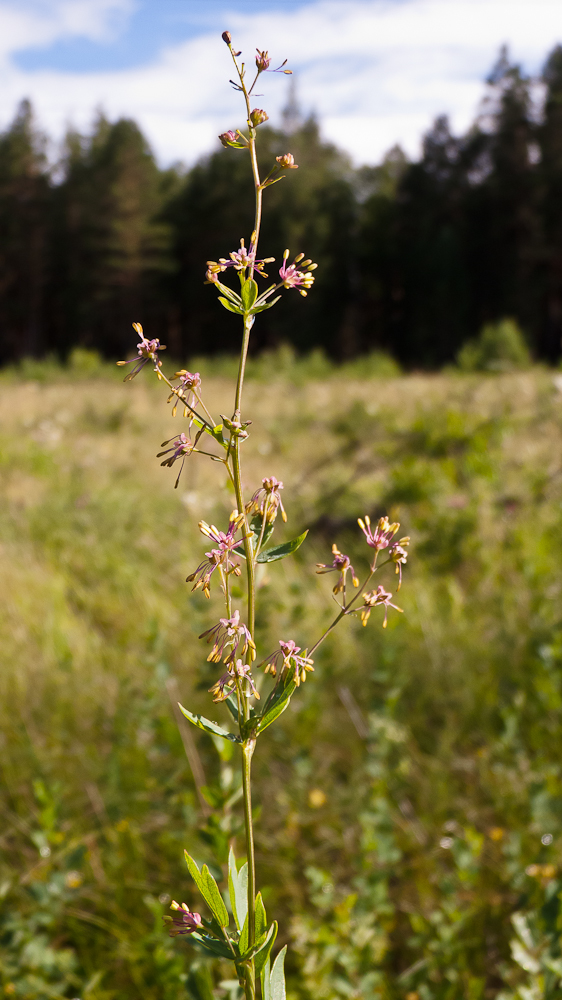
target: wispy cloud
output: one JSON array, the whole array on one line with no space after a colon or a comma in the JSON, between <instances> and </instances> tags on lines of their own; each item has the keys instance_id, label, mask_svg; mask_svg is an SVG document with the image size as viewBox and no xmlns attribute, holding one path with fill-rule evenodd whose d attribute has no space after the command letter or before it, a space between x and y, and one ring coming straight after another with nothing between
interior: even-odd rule
<instances>
[{"instance_id":1,"label":"wispy cloud","mask_svg":"<svg viewBox=\"0 0 562 1000\"><path fill-rule=\"evenodd\" d=\"M19 97L30 96L46 129L60 138L68 121L86 128L95 107L101 105L110 116L129 115L140 123L163 163L179 158L190 162L215 145L217 132L240 123L239 104L225 82L231 74L228 52L219 34L227 26L249 59L256 45L268 47L276 59L286 57L297 74L299 93L306 109L318 113L324 134L348 150L357 162L374 162L397 140L413 155L418 151L420 136L438 113L449 113L457 130L466 128L475 114L482 91L482 81L503 43L508 43L513 57L535 73L549 50L562 38L562 5L559 0L350 0L345 4L324 0L257 14L233 6L229 14L222 5L217 12L215 29L167 46L144 66L109 72L22 71L12 56L25 46L47 45L60 38L82 35L102 42L117 30L126 31L127 17L134 9L133 0L53 0L26 5L0 2L0 119L7 122ZM259 101L276 115L287 98L286 78L265 78L265 97Z\"/></svg>"}]
</instances>

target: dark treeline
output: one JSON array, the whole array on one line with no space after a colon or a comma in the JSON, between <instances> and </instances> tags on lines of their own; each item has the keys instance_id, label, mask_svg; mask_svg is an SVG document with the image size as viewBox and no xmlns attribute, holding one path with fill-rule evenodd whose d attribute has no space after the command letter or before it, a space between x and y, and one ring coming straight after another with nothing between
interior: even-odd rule
<instances>
[{"instance_id":1,"label":"dark treeline","mask_svg":"<svg viewBox=\"0 0 562 1000\"><path fill-rule=\"evenodd\" d=\"M453 359L462 344L486 323L511 315L519 322L536 357L554 361L560 355L562 331L562 48L557 46L546 62L540 88L502 53L489 78L481 115L465 136L452 136L446 117L439 118L424 139L422 159L411 164L397 147L378 166L354 170L345 154L321 140L315 120L298 121L294 107L286 112L283 131L260 126L262 165L290 150L301 167L267 192L261 249L280 260L285 247L306 253L319 263L316 286L305 303L292 291L256 325L255 350L288 341L300 352L320 346L337 359L377 349L388 350L407 366L434 366ZM4 361L53 352L64 358L75 345L87 346L114 358L132 349L131 321L141 321L149 335L161 337L174 357L235 350L239 333L236 319L219 308L214 290L203 284L205 259L225 256L248 236L254 201L245 152L220 149L189 170L160 170L139 128L130 119L110 123L100 115L90 135L68 134L61 160L54 168L47 163L46 141L35 125L29 102L23 102L12 125L0 137L0 334Z\"/></svg>"}]
</instances>

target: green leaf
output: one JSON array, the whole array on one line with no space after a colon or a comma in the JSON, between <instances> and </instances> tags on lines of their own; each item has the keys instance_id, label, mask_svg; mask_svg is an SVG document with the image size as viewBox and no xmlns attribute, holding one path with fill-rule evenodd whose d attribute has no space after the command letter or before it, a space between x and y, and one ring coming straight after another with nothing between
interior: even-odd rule
<instances>
[{"instance_id":1,"label":"green leaf","mask_svg":"<svg viewBox=\"0 0 562 1000\"><path fill-rule=\"evenodd\" d=\"M239 717L237 701L236 694L232 693L229 697L225 699L224 703L230 712L235 722L238 722Z\"/></svg>"},{"instance_id":2,"label":"green leaf","mask_svg":"<svg viewBox=\"0 0 562 1000\"><path fill-rule=\"evenodd\" d=\"M269 302L268 302L254 306L252 310L252 315L254 315L264 311L270 308L278 302L281 297L282 296L278 296Z\"/></svg>"},{"instance_id":3,"label":"green leaf","mask_svg":"<svg viewBox=\"0 0 562 1000\"><path fill-rule=\"evenodd\" d=\"M198 932L193 932L190 936L202 946L207 951L215 955L232 960L233 956L231 951L227 945L214 938L201 934Z\"/></svg>"},{"instance_id":4,"label":"green leaf","mask_svg":"<svg viewBox=\"0 0 562 1000\"><path fill-rule=\"evenodd\" d=\"M282 544L268 549L262 550L257 557L257 562L262 563L267 563L281 559L295 552L303 543L308 533L308 529L297 537L288 542Z\"/></svg>"},{"instance_id":5,"label":"green leaf","mask_svg":"<svg viewBox=\"0 0 562 1000\"><path fill-rule=\"evenodd\" d=\"M224 438L223 433L223 424L218 424L210 430L207 427L206 430L222 445L226 447L227 443Z\"/></svg>"},{"instance_id":6,"label":"green leaf","mask_svg":"<svg viewBox=\"0 0 562 1000\"><path fill-rule=\"evenodd\" d=\"M214 283L218 290L235 305L242 306L242 301L238 293L234 292L233 290L218 281Z\"/></svg>"},{"instance_id":7,"label":"green leaf","mask_svg":"<svg viewBox=\"0 0 562 1000\"><path fill-rule=\"evenodd\" d=\"M277 935L278 925L275 920L271 926L265 940L256 953L255 958L255 962L256 974L261 977L263 971L266 965L268 966L267 981L269 986L269 972L270 954ZM263 991L263 982L262 989Z\"/></svg>"},{"instance_id":8,"label":"green leaf","mask_svg":"<svg viewBox=\"0 0 562 1000\"><path fill-rule=\"evenodd\" d=\"M270 958L268 952L267 958L261 971L260 980L261 978L262 996L263 1000L271 1000L270 983Z\"/></svg>"},{"instance_id":9,"label":"green leaf","mask_svg":"<svg viewBox=\"0 0 562 1000\"><path fill-rule=\"evenodd\" d=\"M287 949L286 944L276 957L271 971L270 980L270 1000L286 1000L286 992L284 970L284 961Z\"/></svg>"},{"instance_id":10,"label":"green leaf","mask_svg":"<svg viewBox=\"0 0 562 1000\"><path fill-rule=\"evenodd\" d=\"M241 297L245 312L250 312L256 301L258 294L258 286L254 279L249 278L245 282L241 289Z\"/></svg>"},{"instance_id":11,"label":"green leaf","mask_svg":"<svg viewBox=\"0 0 562 1000\"><path fill-rule=\"evenodd\" d=\"M201 877L204 882L206 891L205 899L209 901L209 905L213 913L220 925L224 928L228 926L229 922L229 916L223 899L214 878L205 864L201 871Z\"/></svg>"},{"instance_id":12,"label":"green leaf","mask_svg":"<svg viewBox=\"0 0 562 1000\"><path fill-rule=\"evenodd\" d=\"M221 927L227 927L229 922L228 913L216 882L205 864L200 872L196 861L184 850L185 859L189 871L206 903L217 920Z\"/></svg>"},{"instance_id":13,"label":"green leaf","mask_svg":"<svg viewBox=\"0 0 562 1000\"><path fill-rule=\"evenodd\" d=\"M244 921L239 940L238 945L240 952L241 956L245 958L245 954L248 950L249 942L249 932L248 915L246 912L246 917Z\"/></svg>"},{"instance_id":14,"label":"green leaf","mask_svg":"<svg viewBox=\"0 0 562 1000\"><path fill-rule=\"evenodd\" d=\"M236 305L235 305L226 298L222 296L219 296L219 301L223 306L226 309L231 312L239 315L243 315L243 310Z\"/></svg>"},{"instance_id":15,"label":"green leaf","mask_svg":"<svg viewBox=\"0 0 562 1000\"><path fill-rule=\"evenodd\" d=\"M255 939L258 944L267 932L267 920L266 913L262 898L261 892L259 892L256 898L255 905Z\"/></svg>"},{"instance_id":16,"label":"green leaf","mask_svg":"<svg viewBox=\"0 0 562 1000\"><path fill-rule=\"evenodd\" d=\"M194 725L212 735L219 736L233 742L240 742L240 738L234 734L230 733L223 729L217 724L207 719L199 714L195 715L178 703L181 712Z\"/></svg>"},{"instance_id":17,"label":"green leaf","mask_svg":"<svg viewBox=\"0 0 562 1000\"><path fill-rule=\"evenodd\" d=\"M231 847L229 855L229 892L234 918L239 932L243 927L247 915L248 905L247 895L248 877L248 867L247 863L242 866L238 872L235 857Z\"/></svg>"},{"instance_id":18,"label":"green leaf","mask_svg":"<svg viewBox=\"0 0 562 1000\"><path fill-rule=\"evenodd\" d=\"M296 689L296 681L292 678L282 689L275 691L266 704L262 715L255 720L248 720L253 722L253 730L260 734L278 718L287 708L291 697Z\"/></svg>"}]
</instances>

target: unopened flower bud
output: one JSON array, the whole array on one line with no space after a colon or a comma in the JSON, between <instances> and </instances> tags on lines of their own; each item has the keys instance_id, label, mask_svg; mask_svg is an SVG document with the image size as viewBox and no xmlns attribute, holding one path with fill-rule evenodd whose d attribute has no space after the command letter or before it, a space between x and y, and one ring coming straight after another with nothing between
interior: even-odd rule
<instances>
[{"instance_id":1,"label":"unopened flower bud","mask_svg":"<svg viewBox=\"0 0 562 1000\"><path fill-rule=\"evenodd\" d=\"M222 34L222 38L224 42L228 45L230 45L232 41L232 37L229 31L224 31Z\"/></svg>"},{"instance_id":2,"label":"unopened flower bud","mask_svg":"<svg viewBox=\"0 0 562 1000\"><path fill-rule=\"evenodd\" d=\"M270 63L270 59L267 51L261 51L258 49L256 49L257 53L256 60L256 66L259 72L267 71L269 67Z\"/></svg>"},{"instance_id":3,"label":"unopened flower bud","mask_svg":"<svg viewBox=\"0 0 562 1000\"><path fill-rule=\"evenodd\" d=\"M233 143L237 142L237 134L234 130L230 130L226 132L219 135L219 139L224 147L228 148Z\"/></svg>"},{"instance_id":4,"label":"unopened flower bud","mask_svg":"<svg viewBox=\"0 0 562 1000\"><path fill-rule=\"evenodd\" d=\"M295 164L293 154L287 153L280 156L276 156L276 160L282 169L297 169L299 165Z\"/></svg>"},{"instance_id":5,"label":"unopened flower bud","mask_svg":"<svg viewBox=\"0 0 562 1000\"><path fill-rule=\"evenodd\" d=\"M250 118L250 122L253 127L256 127L269 119L269 117L265 111L261 109L256 109L251 110Z\"/></svg>"}]
</instances>

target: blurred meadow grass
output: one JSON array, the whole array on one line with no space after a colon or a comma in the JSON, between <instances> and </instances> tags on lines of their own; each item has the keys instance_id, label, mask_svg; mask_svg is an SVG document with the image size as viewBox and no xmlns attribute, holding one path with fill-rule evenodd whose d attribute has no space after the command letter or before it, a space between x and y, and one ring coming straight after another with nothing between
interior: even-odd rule
<instances>
[{"instance_id":1,"label":"blurred meadow grass","mask_svg":"<svg viewBox=\"0 0 562 1000\"><path fill-rule=\"evenodd\" d=\"M251 362L245 402L255 431L244 445L246 492L272 473L284 481L289 523L277 540L311 529L297 557L263 569L257 639L265 654L282 638L312 642L333 615L330 579L314 575L316 561L325 561L334 540L361 571L368 564L356 516L390 514L412 538L410 566L386 631L375 611L365 629L354 619L335 632L316 655L315 669L279 724L263 738L255 765L259 879L273 915L291 914L290 998L453 998L559 996L555 967L560 960L559 867L562 863L562 612L562 378L543 368L503 373L403 374L382 354L336 368L319 353L300 360L286 350ZM174 492L175 471L160 468L155 453L182 423L165 406L163 389L142 376L124 387L118 370L81 350L67 364L29 362L0 374L1 550L0 576L1 734L0 978L6 996L103 1000L238 997L238 988L185 943L168 940L160 923L171 898L199 902L182 862L182 849L214 855L217 875L240 825L238 780L227 749L197 731L178 730L173 701L210 713L207 691L216 674L197 635L217 619L217 607L183 583L205 550L197 520L224 522L234 503L213 464L191 457ZM226 412L232 395L233 361L200 362L206 402L212 413ZM510 918L517 911L529 925L519 943ZM226 710L217 705L212 717L226 723ZM396 577L380 577L394 591Z\"/></svg>"}]
</instances>

